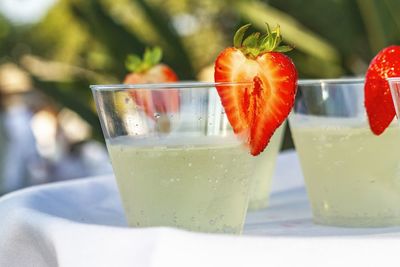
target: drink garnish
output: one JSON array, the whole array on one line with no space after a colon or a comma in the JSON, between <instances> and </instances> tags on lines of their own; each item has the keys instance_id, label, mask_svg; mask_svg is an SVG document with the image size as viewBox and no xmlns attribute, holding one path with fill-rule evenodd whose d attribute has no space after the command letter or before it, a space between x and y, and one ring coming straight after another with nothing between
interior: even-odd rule
<instances>
[{"instance_id":1,"label":"drink garnish","mask_svg":"<svg viewBox=\"0 0 400 267\"><path fill-rule=\"evenodd\" d=\"M158 47L154 47L153 49L147 48L146 49L142 59L136 55L128 55L125 63L126 67L130 73L125 76L124 84L136 84L177 82L178 78L176 74L170 67L165 64L160 63L162 56L162 50ZM179 110L179 94L177 90L171 89L163 91L159 90L155 91L143 89L136 90L132 90L131 95L138 106L144 109L144 110L148 116L157 118L168 112L175 112Z\"/></svg>"},{"instance_id":2,"label":"drink garnish","mask_svg":"<svg viewBox=\"0 0 400 267\"><path fill-rule=\"evenodd\" d=\"M129 84L158 83L165 82L174 82L178 80L178 78L174 71L168 66L164 64L160 63L162 58L162 51L160 47L155 47L152 49L146 48L142 59L137 55L132 54L127 56L125 64L127 69L130 73L126 75L124 83Z\"/></svg>"},{"instance_id":3,"label":"drink garnish","mask_svg":"<svg viewBox=\"0 0 400 267\"><path fill-rule=\"evenodd\" d=\"M264 35L257 32L251 34L244 39L245 34L250 24L241 27L234 36L234 47L228 47L221 52L215 61L215 82L224 82L239 83L235 86L217 85L217 89L229 121L235 133L245 138L246 142L250 149L250 153L255 156L261 153L265 148L276 129L284 122L293 107L297 88L297 71L291 59L282 53L292 50L290 46L281 45L282 37L279 26L271 30L267 24L267 31Z\"/></svg>"},{"instance_id":4,"label":"drink garnish","mask_svg":"<svg viewBox=\"0 0 400 267\"><path fill-rule=\"evenodd\" d=\"M381 50L372 60L367 71L364 88L365 98L365 106L369 122L370 128L375 135L381 135L393 120L395 116L395 108L392 99L388 82L387 82L386 78L395 77L400 77L400 46L393 45Z\"/></svg>"}]
</instances>

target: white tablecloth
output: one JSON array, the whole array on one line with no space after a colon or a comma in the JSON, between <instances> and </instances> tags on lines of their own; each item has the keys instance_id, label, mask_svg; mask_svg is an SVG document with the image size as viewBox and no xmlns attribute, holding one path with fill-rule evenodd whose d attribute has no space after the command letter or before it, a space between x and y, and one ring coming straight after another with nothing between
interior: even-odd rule
<instances>
[{"instance_id":1,"label":"white tablecloth","mask_svg":"<svg viewBox=\"0 0 400 267\"><path fill-rule=\"evenodd\" d=\"M243 236L218 235L195 233L169 228L155 228L137 229L127 228L122 209L113 177L98 177L31 188L10 194L0 199L0 266L126 266L286 266L399 266L400 261L397 256L400 248L400 228L355 229L318 226L312 223L311 216L296 154L289 152L280 155L273 185L273 191L268 209L248 214Z\"/></svg>"}]
</instances>

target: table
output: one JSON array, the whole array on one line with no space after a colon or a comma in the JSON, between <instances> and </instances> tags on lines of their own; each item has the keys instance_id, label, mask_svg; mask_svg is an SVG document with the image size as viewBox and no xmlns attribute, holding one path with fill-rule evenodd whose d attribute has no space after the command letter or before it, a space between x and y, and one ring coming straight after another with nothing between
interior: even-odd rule
<instances>
[{"instance_id":1,"label":"table","mask_svg":"<svg viewBox=\"0 0 400 267\"><path fill-rule=\"evenodd\" d=\"M398 266L399 262L397 255L400 248L400 227L364 229L329 227L312 224L310 211L297 157L292 150L279 156L273 184L273 189L269 208L248 214L243 236L218 235L195 233L169 228L155 228L137 229L127 228L114 179L110 176L83 179L30 188L7 195L0 200L0 266L244 266L266 266L268 262L274 266L335 266L342 265L363 266Z\"/></svg>"}]
</instances>

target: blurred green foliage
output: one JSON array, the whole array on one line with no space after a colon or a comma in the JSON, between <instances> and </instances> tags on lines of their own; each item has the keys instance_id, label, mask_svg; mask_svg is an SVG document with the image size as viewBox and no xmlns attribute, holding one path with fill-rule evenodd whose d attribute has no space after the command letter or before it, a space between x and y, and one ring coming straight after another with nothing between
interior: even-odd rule
<instances>
[{"instance_id":1,"label":"blurred green foliage","mask_svg":"<svg viewBox=\"0 0 400 267\"><path fill-rule=\"evenodd\" d=\"M265 21L271 25L280 24L286 42L295 46L295 50L289 53L298 68L300 78L322 78L346 76L363 75L373 55L385 46L400 42L400 17L395 14L400 8L400 0L288 0L284 1L276 0L223 0L219 1L207 0L200 1L192 0L60 0L38 24L21 27L11 25L0 17L0 51L3 56L1 61L13 61L32 73L36 87L55 99L59 103L76 111L93 126L96 131L100 131L94 110L88 85L96 83L119 83L126 73L124 66L124 59L128 53L142 54L146 46L160 45L164 51L164 62L172 66L182 80L193 80L202 68L213 63L216 56L223 48L231 44L232 35L242 23L252 23L257 30L265 31ZM79 67L80 71L73 71L62 79L44 79L38 75L21 59L28 54L34 55L43 60L60 62L71 67Z\"/></svg>"}]
</instances>

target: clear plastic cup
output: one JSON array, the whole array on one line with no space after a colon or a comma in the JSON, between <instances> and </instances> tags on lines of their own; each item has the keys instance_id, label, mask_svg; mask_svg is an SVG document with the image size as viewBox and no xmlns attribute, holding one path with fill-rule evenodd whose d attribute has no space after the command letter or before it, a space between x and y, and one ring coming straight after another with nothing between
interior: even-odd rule
<instances>
[{"instance_id":1,"label":"clear plastic cup","mask_svg":"<svg viewBox=\"0 0 400 267\"><path fill-rule=\"evenodd\" d=\"M400 117L400 77L391 77L393 78L388 78L387 80L389 84L392 96L393 102L395 107L396 113L398 120Z\"/></svg>"},{"instance_id":2,"label":"clear plastic cup","mask_svg":"<svg viewBox=\"0 0 400 267\"><path fill-rule=\"evenodd\" d=\"M294 109L289 117L289 121L296 149L298 153L315 222L320 224L353 227L378 227L400 225L400 158L398 154L400 147L400 130L397 124L393 123L381 136L375 136L370 130L367 119L364 104L364 81L360 79L339 79L335 80L300 80Z\"/></svg>"},{"instance_id":3,"label":"clear plastic cup","mask_svg":"<svg viewBox=\"0 0 400 267\"><path fill-rule=\"evenodd\" d=\"M270 193L272 180L276 164L277 156L278 156L283 139L286 122L278 128L272 137L268 145L265 149L261 154L254 158L255 162L255 166L250 194L249 207L249 211L254 211L268 207Z\"/></svg>"},{"instance_id":4,"label":"clear plastic cup","mask_svg":"<svg viewBox=\"0 0 400 267\"><path fill-rule=\"evenodd\" d=\"M223 86L230 90L239 90L243 84L185 83L171 83L167 84L121 85L91 85L103 131L128 223L131 227L171 226L195 231L208 232L241 233L248 205L250 183L255 162L242 142L233 132L219 98L216 86Z\"/></svg>"}]
</instances>

